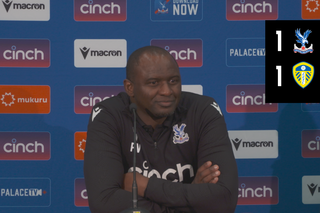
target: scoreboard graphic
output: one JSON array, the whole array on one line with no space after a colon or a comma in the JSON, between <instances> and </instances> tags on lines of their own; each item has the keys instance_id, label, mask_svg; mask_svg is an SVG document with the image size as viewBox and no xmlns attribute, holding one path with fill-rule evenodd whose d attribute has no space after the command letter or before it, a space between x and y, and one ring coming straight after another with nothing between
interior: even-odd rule
<instances>
[{"instance_id":1,"label":"scoreboard graphic","mask_svg":"<svg viewBox=\"0 0 320 213\"><path fill-rule=\"evenodd\" d=\"M316 103L320 102L320 97L316 94L320 81L318 61L317 60L320 55L318 48L320 32L319 26L320 22L315 20L297 21L289 20L291 21L266 21L265 28L266 57L265 58L265 79L266 101L268 103Z\"/></svg>"}]
</instances>

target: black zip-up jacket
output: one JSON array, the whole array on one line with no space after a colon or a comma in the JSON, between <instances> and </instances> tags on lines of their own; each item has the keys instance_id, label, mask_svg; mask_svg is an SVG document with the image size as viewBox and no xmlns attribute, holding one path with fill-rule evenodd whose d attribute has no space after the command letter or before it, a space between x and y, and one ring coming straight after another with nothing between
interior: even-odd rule
<instances>
[{"instance_id":1,"label":"black zip-up jacket","mask_svg":"<svg viewBox=\"0 0 320 213\"><path fill-rule=\"evenodd\" d=\"M213 98L186 92L182 92L180 102L173 115L169 116L162 125L157 126L156 129L146 125L138 118L137 125L137 171L150 179L145 192L145 196L138 199L138 206L147 209L151 212L167 212L230 213L235 211L238 195L238 181L236 161L233 154L224 119L220 109ZM95 105L91 114L88 127L84 163L84 174L90 210L94 213L119 212L132 206L132 193L122 189L123 174L132 171L133 160L133 116L129 109L130 101L129 96L124 92L116 96L105 100ZM218 183L191 184L199 167L207 161L219 165L220 174Z\"/></svg>"}]
</instances>

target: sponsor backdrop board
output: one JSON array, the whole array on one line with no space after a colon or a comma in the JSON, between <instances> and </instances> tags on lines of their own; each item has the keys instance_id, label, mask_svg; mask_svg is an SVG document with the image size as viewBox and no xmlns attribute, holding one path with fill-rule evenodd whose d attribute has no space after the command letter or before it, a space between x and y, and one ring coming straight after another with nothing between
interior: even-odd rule
<instances>
[{"instance_id":1,"label":"sponsor backdrop board","mask_svg":"<svg viewBox=\"0 0 320 213\"><path fill-rule=\"evenodd\" d=\"M219 1L189 0L149 0L139 1L117 0L0 0L0 76L0 212L13 213L41 213L70 212L89 213L86 189L83 178L83 155L85 151L86 130L90 112L95 103L123 92L122 82L125 77L125 67L128 56L137 48L151 44L165 48L175 57L180 67L184 90L214 97L218 103L227 123L231 144L237 160L239 172L239 200L235 213L303 212L320 212L320 104L315 101L306 101L302 103L286 103L285 98L302 96L318 96L315 83L319 81L319 63L311 58L319 58L317 27L320 19L320 2L313 0L223 0ZM285 43L280 54L272 63L285 59L290 65L288 69L283 64L283 82L289 82L295 89L288 89L278 102L268 103L268 94L265 87L267 66L265 59L269 56L265 46L272 47L279 36ZM266 20L282 25L280 21L297 20L290 23L290 31L273 32L273 41L266 37ZM271 82L276 81L278 64L271 64ZM317 24L306 24L311 21ZM306 100L301 97L297 100Z\"/></svg>"}]
</instances>

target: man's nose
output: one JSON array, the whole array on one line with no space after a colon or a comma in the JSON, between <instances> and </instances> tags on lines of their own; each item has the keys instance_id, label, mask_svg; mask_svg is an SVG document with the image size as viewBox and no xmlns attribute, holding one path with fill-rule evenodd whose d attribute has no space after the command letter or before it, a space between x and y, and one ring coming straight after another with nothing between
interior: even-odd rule
<instances>
[{"instance_id":1,"label":"man's nose","mask_svg":"<svg viewBox=\"0 0 320 213\"><path fill-rule=\"evenodd\" d=\"M172 90L171 87L168 82L162 82L160 89L159 94L163 95L168 96L172 94Z\"/></svg>"}]
</instances>

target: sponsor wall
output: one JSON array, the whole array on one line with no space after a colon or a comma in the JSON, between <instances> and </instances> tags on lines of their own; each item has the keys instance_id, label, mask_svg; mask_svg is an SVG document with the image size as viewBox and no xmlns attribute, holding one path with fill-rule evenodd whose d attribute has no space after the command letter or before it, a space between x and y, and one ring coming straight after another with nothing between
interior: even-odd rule
<instances>
[{"instance_id":1,"label":"sponsor wall","mask_svg":"<svg viewBox=\"0 0 320 213\"><path fill-rule=\"evenodd\" d=\"M152 0L138 1L116 0L75 0L71 1L29 0L0 0L0 73L0 212L16 213L71 212L89 212L86 190L83 178L83 156L85 149L87 124L92 107L95 103L113 96L124 90L122 86L127 58L135 49L150 44L165 48L175 57L180 67L184 90L214 97L218 103L227 123L230 139L239 168L239 199L236 213L303 212L320 212L320 103L279 104L266 102L265 87L265 20L303 20L320 19L320 3L315 0L231 0L215 1L193 0ZM318 64L313 64L317 76ZM293 47L296 33L292 32ZM315 39L310 34L309 40Z\"/></svg>"}]
</instances>

